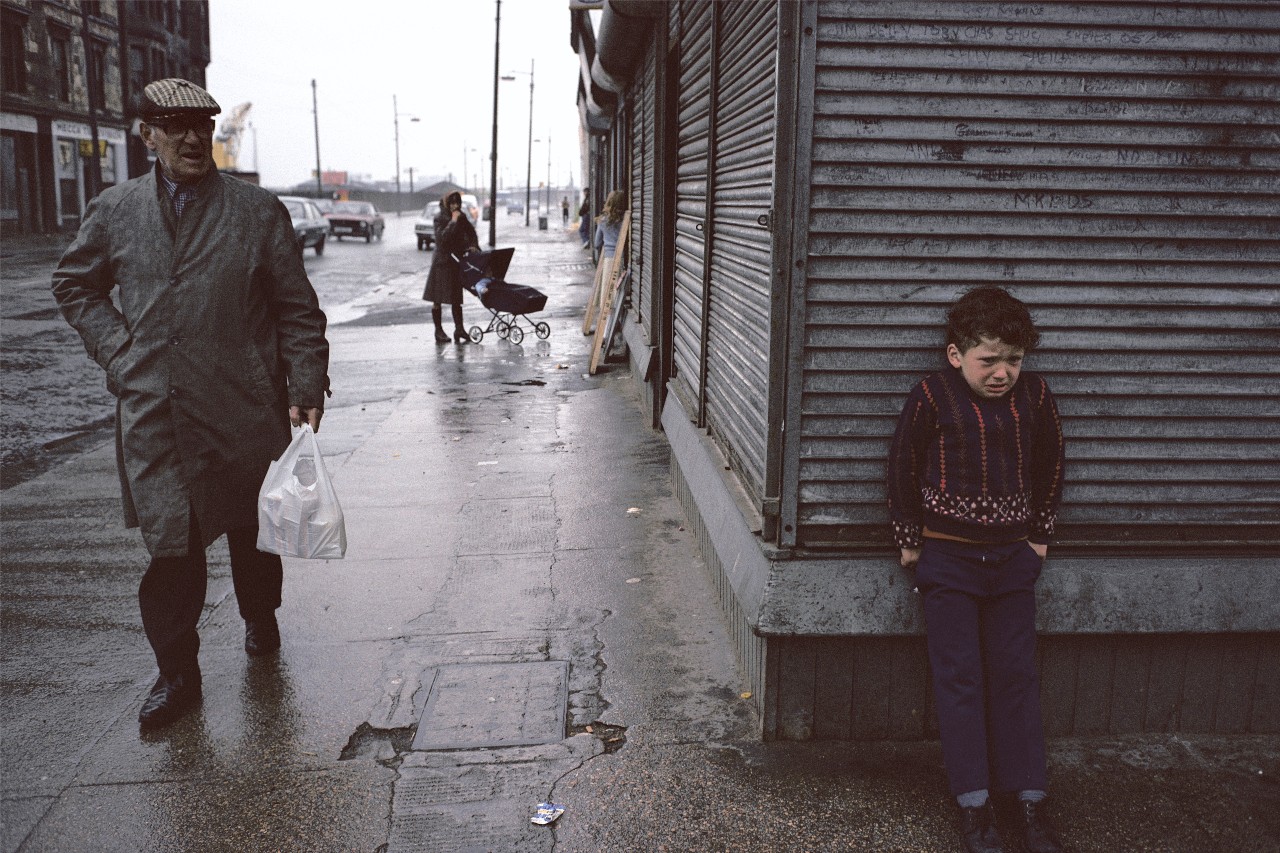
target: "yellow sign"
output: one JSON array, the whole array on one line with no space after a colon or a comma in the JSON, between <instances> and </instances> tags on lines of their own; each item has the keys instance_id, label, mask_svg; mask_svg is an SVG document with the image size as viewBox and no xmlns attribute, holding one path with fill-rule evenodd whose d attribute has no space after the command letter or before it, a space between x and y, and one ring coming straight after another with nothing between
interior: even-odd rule
<instances>
[{"instance_id":1,"label":"yellow sign","mask_svg":"<svg viewBox=\"0 0 1280 853\"><path fill-rule=\"evenodd\" d=\"M94 148L92 140L79 140L79 153L81 157L89 157L93 155ZM108 149L108 141L100 139L98 142L98 156L105 156Z\"/></svg>"}]
</instances>

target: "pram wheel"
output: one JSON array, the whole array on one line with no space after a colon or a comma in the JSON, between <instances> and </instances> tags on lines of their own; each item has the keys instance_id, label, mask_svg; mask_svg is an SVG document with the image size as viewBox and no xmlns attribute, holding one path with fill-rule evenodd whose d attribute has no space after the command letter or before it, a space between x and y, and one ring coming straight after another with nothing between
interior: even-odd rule
<instances>
[{"instance_id":1,"label":"pram wheel","mask_svg":"<svg viewBox=\"0 0 1280 853\"><path fill-rule=\"evenodd\" d=\"M485 331L478 326L472 326L469 331L469 337L472 342L477 344L482 341Z\"/></svg>"},{"instance_id":2,"label":"pram wheel","mask_svg":"<svg viewBox=\"0 0 1280 853\"><path fill-rule=\"evenodd\" d=\"M545 322L538 322L534 328L537 338L544 340L548 338L551 332L549 324Z\"/></svg>"},{"instance_id":3,"label":"pram wheel","mask_svg":"<svg viewBox=\"0 0 1280 853\"><path fill-rule=\"evenodd\" d=\"M496 331L500 339L507 339L510 332L511 326L503 320L499 320L496 327Z\"/></svg>"},{"instance_id":4,"label":"pram wheel","mask_svg":"<svg viewBox=\"0 0 1280 853\"><path fill-rule=\"evenodd\" d=\"M513 344L519 344L523 341L524 334L523 330L517 325L513 324L509 327L507 339Z\"/></svg>"}]
</instances>

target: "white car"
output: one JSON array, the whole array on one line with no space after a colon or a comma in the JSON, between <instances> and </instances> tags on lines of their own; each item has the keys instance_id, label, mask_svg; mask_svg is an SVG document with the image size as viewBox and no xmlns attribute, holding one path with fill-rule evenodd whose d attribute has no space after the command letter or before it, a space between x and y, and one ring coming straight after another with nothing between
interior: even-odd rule
<instances>
[{"instance_id":1,"label":"white car","mask_svg":"<svg viewBox=\"0 0 1280 853\"><path fill-rule=\"evenodd\" d=\"M467 216L474 228L479 223L480 210L479 203L476 195L465 192L462 196L462 201L463 211Z\"/></svg>"},{"instance_id":2,"label":"white car","mask_svg":"<svg viewBox=\"0 0 1280 853\"><path fill-rule=\"evenodd\" d=\"M433 222L435 215L440 211L440 203L434 201L427 204L415 221L414 228L418 251L433 249L434 241L434 227ZM474 228L477 224L480 212L477 197L473 194L462 194L462 209Z\"/></svg>"},{"instance_id":3,"label":"white car","mask_svg":"<svg viewBox=\"0 0 1280 853\"><path fill-rule=\"evenodd\" d=\"M439 202L429 202L415 221L414 228L417 243L417 247L419 251L432 249L434 244L434 229L433 220L435 215L439 210Z\"/></svg>"}]
</instances>

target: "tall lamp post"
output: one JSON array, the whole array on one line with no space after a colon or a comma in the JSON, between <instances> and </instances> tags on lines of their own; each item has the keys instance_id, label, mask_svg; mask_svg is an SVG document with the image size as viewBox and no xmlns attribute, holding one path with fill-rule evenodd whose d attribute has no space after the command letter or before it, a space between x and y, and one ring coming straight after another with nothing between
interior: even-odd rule
<instances>
[{"instance_id":1,"label":"tall lamp post","mask_svg":"<svg viewBox=\"0 0 1280 853\"><path fill-rule=\"evenodd\" d=\"M533 124L534 85L534 73L535 67L533 58L531 60L531 69L528 75L530 79L530 98L526 186L526 202L525 206L526 222L526 228L530 223L531 191L531 169L533 136L532 138ZM526 72L513 71L502 77L503 80L514 81L517 74L522 75Z\"/></svg>"},{"instance_id":2,"label":"tall lamp post","mask_svg":"<svg viewBox=\"0 0 1280 853\"><path fill-rule=\"evenodd\" d=\"M398 112L397 96L393 93L393 117L395 144L395 173L396 195L396 216L400 218L402 205L401 196L399 144L399 119L402 114ZM413 123L421 120L417 117L404 114Z\"/></svg>"},{"instance_id":3,"label":"tall lamp post","mask_svg":"<svg viewBox=\"0 0 1280 853\"><path fill-rule=\"evenodd\" d=\"M490 194L491 214L489 218L489 246L491 250L496 248L496 210L493 206L497 190L498 158L498 108L499 102L500 62L499 58L500 40L501 0L495 0L495 34L492 131L490 155Z\"/></svg>"},{"instance_id":4,"label":"tall lamp post","mask_svg":"<svg viewBox=\"0 0 1280 853\"><path fill-rule=\"evenodd\" d=\"M317 198L322 197L323 193L322 184L320 145L318 122L318 103L316 81L313 77L311 81L311 85L313 92L313 107L316 157L316 178Z\"/></svg>"}]
</instances>

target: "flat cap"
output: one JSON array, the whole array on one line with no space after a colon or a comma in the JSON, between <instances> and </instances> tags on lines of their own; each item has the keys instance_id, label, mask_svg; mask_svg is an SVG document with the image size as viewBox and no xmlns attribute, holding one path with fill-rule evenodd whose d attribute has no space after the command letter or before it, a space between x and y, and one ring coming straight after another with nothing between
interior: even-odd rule
<instances>
[{"instance_id":1,"label":"flat cap","mask_svg":"<svg viewBox=\"0 0 1280 853\"><path fill-rule=\"evenodd\" d=\"M221 113L220 106L205 89L186 80L175 78L169 78L151 82L144 87L141 111L141 117L157 119L176 116L212 116Z\"/></svg>"}]
</instances>

